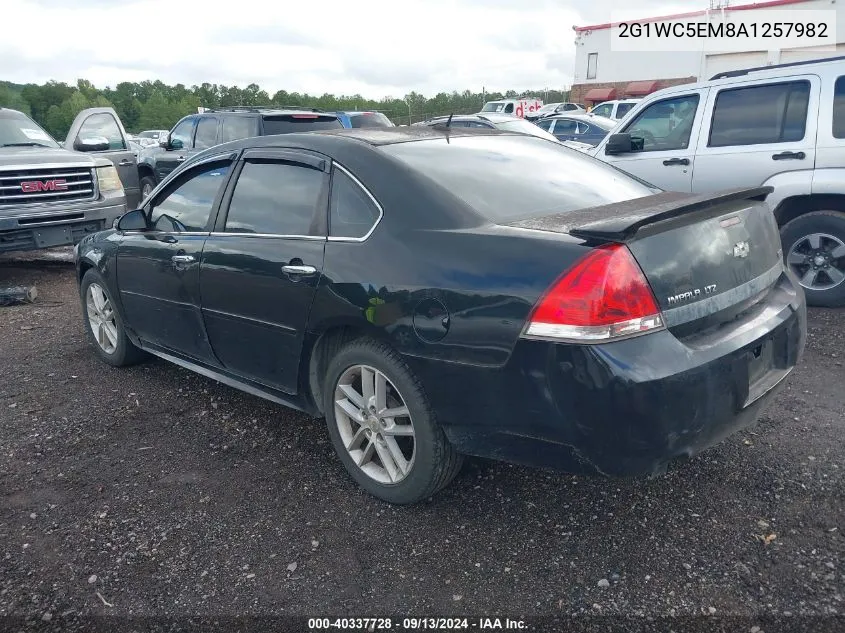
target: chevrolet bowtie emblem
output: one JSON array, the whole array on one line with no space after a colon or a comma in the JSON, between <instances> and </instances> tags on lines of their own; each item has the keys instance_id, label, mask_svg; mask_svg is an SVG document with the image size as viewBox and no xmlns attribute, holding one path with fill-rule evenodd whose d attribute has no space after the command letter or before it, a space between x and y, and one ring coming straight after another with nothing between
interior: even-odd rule
<instances>
[{"instance_id":1,"label":"chevrolet bowtie emblem","mask_svg":"<svg viewBox=\"0 0 845 633\"><path fill-rule=\"evenodd\" d=\"M745 241L737 242L733 247L733 256L739 258L744 258L748 256L750 251L750 246L749 242Z\"/></svg>"}]
</instances>

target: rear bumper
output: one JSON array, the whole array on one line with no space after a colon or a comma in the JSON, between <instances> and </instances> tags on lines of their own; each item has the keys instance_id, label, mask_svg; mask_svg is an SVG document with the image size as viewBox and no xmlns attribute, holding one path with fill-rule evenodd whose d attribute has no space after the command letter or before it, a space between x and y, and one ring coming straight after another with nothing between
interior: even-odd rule
<instances>
[{"instance_id":1,"label":"rear bumper","mask_svg":"<svg viewBox=\"0 0 845 633\"><path fill-rule=\"evenodd\" d=\"M803 295L786 275L769 301L744 317L740 324L732 324L730 335L716 333L693 341L681 341L668 330L606 345L569 345L521 339L506 366L499 368L437 367L439 385L457 385L436 390L429 395L451 442L463 453L572 472L618 476L660 474L675 459L692 456L756 421L784 379L802 356L806 338L806 310ZM771 349L770 362L761 367ZM762 360L753 360L758 349ZM422 375L424 385L432 382Z\"/></svg>"},{"instance_id":2,"label":"rear bumper","mask_svg":"<svg viewBox=\"0 0 845 633\"><path fill-rule=\"evenodd\" d=\"M32 250L73 244L77 243L86 235L110 228L114 220L127 212L125 198L121 197L100 201L96 201L83 205L68 205L60 207L22 208L18 210L3 209L0 218L0 252Z\"/></svg>"}]
</instances>

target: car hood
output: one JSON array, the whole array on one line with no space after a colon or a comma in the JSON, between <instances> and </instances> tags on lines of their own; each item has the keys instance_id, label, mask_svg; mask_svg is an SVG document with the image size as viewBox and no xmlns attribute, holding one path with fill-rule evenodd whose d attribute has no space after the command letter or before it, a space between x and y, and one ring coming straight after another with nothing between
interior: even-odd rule
<instances>
[{"instance_id":1,"label":"car hood","mask_svg":"<svg viewBox=\"0 0 845 633\"><path fill-rule=\"evenodd\" d=\"M69 165L92 167L100 163L91 156L80 152L69 151L61 148L31 147L6 147L0 149L0 168L7 166L31 166L36 167L47 164L60 166Z\"/></svg>"}]
</instances>

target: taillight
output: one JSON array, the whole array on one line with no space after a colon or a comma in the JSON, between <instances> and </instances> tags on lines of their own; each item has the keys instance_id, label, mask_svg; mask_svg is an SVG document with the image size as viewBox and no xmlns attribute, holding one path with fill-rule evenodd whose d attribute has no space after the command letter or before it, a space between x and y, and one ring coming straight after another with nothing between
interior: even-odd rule
<instances>
[{"instance_id":1,"label":"taillight","mask_svg":"<svg viewBox=\"0 0 845 633\"><path fill-rule=\"evenodd\" d=\"M559 278L534 307L525 331L528 336L574 342L602 342L649 332L663 327L663 321L654 295L642 271L626 246L619 244L612 244L593 249Z\"/></svg>"},{"instance_id":2,"label":"taillight","mask_svg":"<svg viewBox=\"0 0 845 633\"><path fill-rule=\"evenodd\" d=\"M296 119L314 119L319 118L318 115L308 114L294 114L290 117Z\"/></svg>"}]
</instances>

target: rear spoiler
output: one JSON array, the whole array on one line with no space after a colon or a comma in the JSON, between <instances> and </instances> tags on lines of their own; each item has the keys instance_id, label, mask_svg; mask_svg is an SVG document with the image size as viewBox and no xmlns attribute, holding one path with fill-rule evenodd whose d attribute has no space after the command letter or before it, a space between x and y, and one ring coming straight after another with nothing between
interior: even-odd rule
<instances>
[{"instance_id":1,"label":"rear spoiler","mask_svg":"<svg viewBox=\"0 0 845 633\"><path fill-rule=\"evenodd\" d=\"M723 204L742 201L763 201L773 190L773 186L751 188L740 188L722 191L714 194L695 194L672 192L664 192L627 201L512 222L508 226L567 234L584 239L619 242L631 241L642 228L666 221L663 229L699 221L725 213Z\"/></svg>"}]
</instances>

